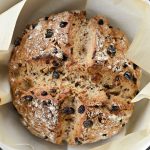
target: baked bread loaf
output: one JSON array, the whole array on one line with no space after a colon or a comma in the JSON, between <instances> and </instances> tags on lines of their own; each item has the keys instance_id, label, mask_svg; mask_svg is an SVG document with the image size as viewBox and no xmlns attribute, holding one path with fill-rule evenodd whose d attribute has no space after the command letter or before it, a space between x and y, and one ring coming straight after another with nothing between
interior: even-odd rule
<instances>
[{"instance_id":1,"label":"baked bread loaf","mask_svg":"<svg viewBox=\"0 0 150 150\"><path fill-rule=\"evenodd\" d=\"M22 38L18 38L15 42L15 48L13 49L9 64L9 75L13 101L14 105L21 116L23 124L35 135L51 142L59 144L65 141L69 144L80 144L96 142L96 141L109 138L114 135L117 134L128 121L133 111L133 104L130 103L132 99L137 93L139 89L139 84L141 73L141 71L139 67L126 58L125 54L128 49L128 42L127 38L122 31L111 26L106 18L101 16L97 16L90 19L87 19L84 11L75 11L67 12L68 11L40 19L38 22L31 25L26 29Z\"/></svg>"}]
</instances>

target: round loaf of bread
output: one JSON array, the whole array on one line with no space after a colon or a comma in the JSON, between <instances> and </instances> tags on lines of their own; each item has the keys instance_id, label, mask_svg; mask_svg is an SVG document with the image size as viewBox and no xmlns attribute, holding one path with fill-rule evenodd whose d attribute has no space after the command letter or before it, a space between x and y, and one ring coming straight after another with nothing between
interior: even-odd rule
<instances>
[{"instance_id":1,"label":"round loaf of bread","mask_svg":"<svg viewBox=\"0 0 150 150\"><path fill-rule=\"evenodd\" d=\"M96 141L109 138L119 132L125 125L128 121L133 111L133 105L131 102L132 98L136 95L139 89L139 82L141 74L141 69L125 57L128 46L128 41L123 32L118 29L111 26L106 18L101 16L96 16L88 20L84 11L76 11L66 12L68 11L40 19L39 21L27 27L22 38L18 38L15 42L15 48L13 49L9 64L9 77L12 93L13 103L18 112L21 116L22 123L26 126L31 133L48 141L59 144L65 141L69 144L80 144L96 142Z\"/></svg>"}]
</instances>

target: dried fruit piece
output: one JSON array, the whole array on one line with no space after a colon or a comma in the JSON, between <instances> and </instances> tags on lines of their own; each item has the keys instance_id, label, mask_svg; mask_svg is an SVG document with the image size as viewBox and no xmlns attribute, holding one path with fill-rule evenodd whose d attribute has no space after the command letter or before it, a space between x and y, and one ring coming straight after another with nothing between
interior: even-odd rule
<instances>
[{"instance_id":1,"label":"dried fruit piece","mask_svg":"<svg viewBox=\"0 0 150 150\"><path fill-rule=\"evenodd\" d=\"M85 108L85 107L86 106L82 105L78 108L78 113L82 114L83 112L84 114Z\"/></svg>"},{"instance_id":2,"label":"dried fruit piece","mask_svg":"<svg viewBox=\"0 0 150 150\"><path fill-rule=\"evenodd\" d=\"M37 23L33 23L35 24L32 24L32 29L34 29L37 25Z\"/></svg>"},{"instance_id":3,"label":"dried fruit piece","mask_svg":"<svg viewBox=\"0 0 150 150\"><path fill-rule=\"evenodd\" d=\"M14 42L15 47L20 45L21 40L22 39L18 37L17 39L16 37L16 40Z\"/></svg>"},{"instance_id":4,"label":"dried fruit piece","mask_svg":"<svg viewBox=\"0 0 150 150\"><path fill-rule=\"evenodd\" d=\"M27 102L28 100L28 102L33 100L33 97L31 95L27 95L23 97Z\"/></svg>"},{"instance_id":5,"label":"dried fruit piece","mask_svg":"<svg viewBox=\"0 0 150 150\"><path fill-rule=\"evenodd\" d=\"M75 141L78 145L82 144L82 142L78 140L80 139L76 137L75 140Z\"/></svg>"},{"instance_id":6,"label":"dried fruit piece","mask_svg":"<svg viewBox=\"0 0 150 150\"><path fill-rule=\"evenodd\" d=\"M52 63L54 67L58 67L59 65L59 64L55 59Z\"/></svg>"},{"instance_id":7,"label":"dried fruit piece","mask_svg":"<svg viewBox=\"0 0 150 150\"><path fill-rule=\"evenodd\" d=\"M65 61L68 59L67 55L65 54L63 54L63 56L62 60Z\"/></svg>"},{"instance_id":8,"label":"dried fruit piece","mask_svg":"<svg viewBox=\"0 0 150 150\"><path fill-rule=\"evenodd\" d=\"M54 79L58 79L60 76L58 71L54 71L52 75L52 76Z\"/></svg>"},{"instance_id":9,"label":"dried fruit piece","mask_svg":"<svg viewBox=\"0 0 150 150\"><path fill-rule=\"evenodd\" d=\"M83 124L85 128L89 128L93 126L93 121L89 119L85 121L84 120Z\"/></svg>"},{"instance_id":10,"label":"dried fruit piece","mask_svg":"<svg viewBox=\"0 0 150 150\"><path fill-rule=\"evenodd\" d=\"M47 29L46 31L45 38L51 38L52 37L54 33L53 33L52 29Z\"/></svg>"},{"instance_id":11,"label":"dried fruit piece","mask_svg":"<svg viewBox=\"0 0 150 150\"><path fill-rule=\"evenodd\" d=\"M52 52L52 53L57 54L58 52L58 50L55 46Z\"/></svg>"},{"instance_id":12,"label":"dried fruit piece","mask_svg":"<svg viewBox=\"0 0 150 150\"><path fill-rule=\"evenodd\" d=\"M103 25L104 23L103 19L99 19L98 23L99 25Z\"/></svg>"},{"instance_id":13,"label":"dried fruit piece","mask_svg":"<svg viewBox=\"0 0 150 150\"><path fill-rule=\"evenodd\" d=\"M111 57L114 56L115 56L116 52L116 48L112 45L111 45L107 48L107 52Z\"/></svg>"},{"instance_id":14,"label":"dried fruit piece","mask_svg":"<svg viewBox=\"0 0 150 150\"><path fill-rule=\"evenodd\" d=\"M123 65L124 68L127 68L128 66L129 65L125 62Z\"/></svg>"},{"instance_id":15,"label":"dried fruit piece","mask_svg":"<svg viewBox=\"0 0 150 150\"><path fill-rule=\"evenodd\" d=\"M136 69L139 67L134 63L133 64L133 68Z\"/></svg>"},{"instance_id":16,"label":"dried fruit piece","mask_svg":"<svg viewBox=\"0 0 150 150\"><path fill-rule=\"evenodd\" d=\"M50 18L46 16L44 19L47 20Z\"/></svg>"},{"instance_id":17,"label":"dried fruit piece","mask_svg":"<svg viewBox=\"0 0 150 150\"><path fill-rule=\"evenodd\" d=\"M129 73L128 71L124 73L124 77L129 80L132 80L132 76L130 72Z\"/></svg>"},{"instance_id":18,"label":"dried fruit piece","mask_svg":"<svg viewBox=\"0 0 150 150\"><path fill-rule=\"evenodd\" d=\"M102 136L107 136L107 134L102 134Z\"/></svg>"},{"instance_id":19,"label":"dried fruit piece","mask_svg":"<svg viewBox=\"0 0 150 150\"><path fill-rule=\"evenodd\" d=\"M67 26L68 22L62 21L60 23L60 27L63 28Z\"/></svg>"},{"instance_id":20,"label":"dried fruit piece","mask_svg":"<svg viewBox=\"0 0 150 150\"><path fill-rule=\"evenodd\" d=\"M43 96L45 96L49 94L45 91L42 91L41 94Z\"/></svg>"},{"instance_id":21,"label":"dried fruit piece","mask_svg":"<svg viewBox=\"0 0 150 150\"><path fill-rule=\"evenodd\" d=\"M63 112L62 110L63 113L68 115L72 114L76 113L75 112L74 108L70 107L64 107Z\"/></svg>"},{"instance_id":22,"label":"dried fruit piece","mask_svg":"<svg viewBox=\"0 0 150 150\"><path fill-rule=\"evenodd\" d=\"M115 105L112 105L111 111L118 111L120 109L119 106Z\"/></svg>"}]
</instances>

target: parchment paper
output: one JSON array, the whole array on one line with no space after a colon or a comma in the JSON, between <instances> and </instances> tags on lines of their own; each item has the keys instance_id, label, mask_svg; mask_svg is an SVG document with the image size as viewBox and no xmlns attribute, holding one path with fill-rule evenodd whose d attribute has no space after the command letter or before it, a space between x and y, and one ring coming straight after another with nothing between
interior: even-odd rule
<instances>
[{"instance_id":1,"label":"parchment paper","mask_svg":"<svg viewBox=\"0 0 150 150\"><path fill-rule=\"evenodd\" d=\"M143 16L147 13L148 5L141 0L87 0L87 2L84 0L34 0L27 0L22 10L21 9L25 1L22 1L13 7L16 8L20 5L19 9L14 9L16 10L15 14L16 16L13 21L13 25L9 34L7 34L8 39L7 44L1 45L0 43L0 64L1 68L6 68L7 63L11 49L9 44L12 37L12 43L16 37L20 34L26 25L34 20L43 16L46 16L51 13L61 12L65 10L82 9L86 9L89 17L95 15L103 15L109 18L111 24L124 30L132 43L128 56L145 70L143 70L142 83L141 88L145 87L145 86L150 80L150 75L145 71L149 71L145 63L144 59L138 64L137 57L139 60L139 55L142 52L148 53L149 50L146 48L150 45L147 40L142 40L141 45L147 45L145 49L141 47L137 49L136 45L138 37L137 35L141 33L141 29L144 23L143 20ZM64 150L88 150L95 147L99 146L110 141L115 141L119 139L124 142L123 136L126 142L131 140L131 138L125 135L135 132L139 131L140 132L131 135L134 139L138 134L142 141L145 137L145 136L149 135L148 129L144 130L145 128L149 128L150 126L149 122L146 120L149 120L150 107L149 100L142 100L136 104L134 112L132 117L126 128L119 133L119 134L108 140L96 142L96 143L77 146L57 145L46 142L30 134L22 125L19 120L19 117L13 107L11 103L1 106L0 107L0 145L4 144L11 148L15 148L19 150L50 150ZM3 99L3 103L11 100L9 92L9 88L6 75L1 75L5 69L0 69L0 95ZM7 10L12 12L9 14L14 16L12 9ZM115 146L109 150L117 150ZM132 57L133 51L137 56ZM2 20L9 19L9 15ZM19 11L21 10L18 20L17 19ZM146 29L150 32L150 27L149 29L147 25ZM103 150L109 149L102 146ZM17 23L15 29L13 27L17 21ZM122 143L118 141L117 146ZM150 65L150 60L146 59ZM1 43L6 43L1 41L1 37L0 40ZM7 27L2 29L7 30ZM14 29L14 35L12 33ZM0 22L2 21L0 17ZM149 91L149 88L146 90ZM4 31L1 33L5 33ZM100 148L97 149L101 150ZM134 141L133 144L134 147Z\"/></svg>"},{"instance_id":2,"label":"parchment paper","mask_svg":"<svg viewBox=\"0 0 150 150\"><path fill-rule=\"evenodd\" d=\"M148 41L150 38L150 5L146 5L144 11L143 9L144 13L143 16L144 16L142 20L142 23L139 30L130 47L128 53L128 57L136 63L141 67L145 69L146 71L150 73L150 46L149 42L145 42ZM136 48L136 52L135 50Z\"/></svg>"},{"instance_id":3,"label":"parchment paper","mask_svg":"<svg viewBox=\"0 0 150 150\"><path fill-rule=\"evenodd\" d=\"M146 148L150 147L150 142L149 144L150 138L150 130L148 129L146 129L144 130L130 134L126 136L111 143L106 144L100 147L93 148L92 150L121 150L119 149L124 150L149 150Z\"/></svg>"}]
</instances>

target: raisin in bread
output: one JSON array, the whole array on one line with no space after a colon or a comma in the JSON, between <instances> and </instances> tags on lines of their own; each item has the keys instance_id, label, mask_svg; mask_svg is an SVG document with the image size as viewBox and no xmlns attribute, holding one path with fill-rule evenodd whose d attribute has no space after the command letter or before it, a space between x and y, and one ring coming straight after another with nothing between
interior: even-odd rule
<instances>
[{"instance_id":1,"label":"raisin in bread","mask_svg":"<svg viewBox=\"0 0 150 150\"><path fill-rule=\"evenodd\" d=\"M26 29L22 38L18 38L15 42L15 48L13 49L9 65L9 75L13 101L14 105L21 116L22 123L29 129L31 133L48 141L59 144L65 141L69 144L78 144L91 143L100 140L109 138L114 135L117 134L128 121L133 111L133 104L130 103L132 99L137 93L139 89L139 82L141 74L141 71L139 67L126 58L125 54L128 48L128 41L123 32L118 29L111 26L106 18L101 16L94 17L88 20L84 11L73 11L69 12L65 12L40 19L38 22L31 25Z\"/></svg>"}]
</instances>

